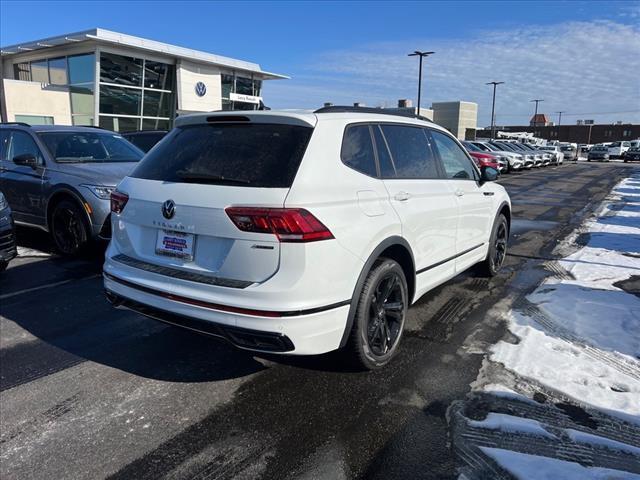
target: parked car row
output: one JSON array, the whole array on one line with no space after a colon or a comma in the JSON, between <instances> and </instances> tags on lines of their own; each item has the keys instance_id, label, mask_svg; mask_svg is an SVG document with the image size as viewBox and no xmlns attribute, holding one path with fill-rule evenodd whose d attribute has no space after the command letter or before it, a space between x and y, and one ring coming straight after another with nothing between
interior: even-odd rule
<instances>
[{"instance_id":1,"label":"parked car row","mask_svg":"<svg viewBox=\"0 0 640 480\"><path fill-rule=\"evenodd\" d=\"M504 173L552 165L561 165L567 157L561 146L550 146L538 147L524 143L502 140L492 140L490 141L465 141L463 144L470 154L478 162L491 162L495 165L498 165L499 171ZM575 160L577 156L568 154L570 159Z\"/></svg>"},{"instance_id":2,"label":"parked car row","mask_svg":"<svg viewBox=\"0 0 640 480\"><path fill-rule=\"evenodd\" d=\"M592 146L588 153L587 160L590 161L608 161L612 159L623 159L624 162L640 160L639 156L640 152L640 140L635 140L633 141L623 141L602 143Z\"/></svg>"}]
</instances>

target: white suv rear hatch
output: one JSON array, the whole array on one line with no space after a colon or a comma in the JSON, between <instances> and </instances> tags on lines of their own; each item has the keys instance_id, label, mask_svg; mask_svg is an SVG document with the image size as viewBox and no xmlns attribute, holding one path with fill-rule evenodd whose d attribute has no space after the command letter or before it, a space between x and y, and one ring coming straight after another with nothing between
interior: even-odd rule
<instances>
[{"instance_id":1,"label":"white suv rear hatch","mask_svg":"<svg viewBox=\"0 0 640 480\"><path fill-rule=\"evenodd\" d=\"M212 114L183 118L171 133L149 152L129 177L125 178L118 187L125 205L121 213L113 216L113 241L125 262L140 261L153 265L177 268L186 272L251 283L263 282L278 271L280 256L280 243L274 234L240 230L225 211L226 207L239 206L282 208L313 130L312 119L255 112L244 115ZM118 193L113 197L118 201Z\"/></svg>"}]
</instances>

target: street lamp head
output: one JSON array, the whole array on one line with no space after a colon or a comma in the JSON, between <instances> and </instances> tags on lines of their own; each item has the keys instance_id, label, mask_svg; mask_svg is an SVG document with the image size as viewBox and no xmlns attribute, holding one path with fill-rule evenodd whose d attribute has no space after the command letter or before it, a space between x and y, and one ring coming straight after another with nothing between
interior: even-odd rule
<instances>
[{"instance_id":1,"label":"street lamp head","mask_svg":"<svg viewBox=\"0 0 640 480\"><path fill-rule=\"evenodd\" d=\"M494 81L486 83L486 85L498 85L506 83L502 81L499 82Z\"/></svg>"},{"instance_id":2,"label":"street lamp head","mask_svg":"<svg viewBox=\"0 0 640 480\"><path fill-rule=\"evenodd\" d=\"M543 99L532 99L534 100L530 100L530 102L542 102L545 100Z\"/></svg>"},{"instance_id":3,"label":"street lamp head","mask_svg":"<svg viewBox=\"0 0 640 480\"><path fill-rule=\"evenodd\" d=\"M430 55L436 53L432 51L426 52L416 50L412 53L408 54L408 56L415 56L426 57Z\"/></svg>"}]
</instances>

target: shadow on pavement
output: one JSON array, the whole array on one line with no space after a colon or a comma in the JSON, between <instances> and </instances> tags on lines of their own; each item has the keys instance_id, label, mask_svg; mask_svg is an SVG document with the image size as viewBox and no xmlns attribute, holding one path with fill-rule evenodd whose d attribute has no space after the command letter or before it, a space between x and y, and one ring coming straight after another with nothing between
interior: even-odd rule
<instances>
[{"instance_id":1,"label":"shadow on pavement","mask_svg":"<svg viewBox=\"0 0 640 480\"><path fill-rule=\"evenodd\" d=\"M241 377L263 370L264 366L247 353L240 351L217 339L162 324L132 312L114 309L104 298L101 277L81 282L73 282L36 292L35 296L29 293L3 300L0 310L3 317L15 323L36 338L29 340L15 340L3 331L3 347L0 351L0 390L5 390L60 371L86 361L98 363L142 377L171 382L206 382ZM33 308L34 299L43 308Z\"/></svg>"}]
</instances>

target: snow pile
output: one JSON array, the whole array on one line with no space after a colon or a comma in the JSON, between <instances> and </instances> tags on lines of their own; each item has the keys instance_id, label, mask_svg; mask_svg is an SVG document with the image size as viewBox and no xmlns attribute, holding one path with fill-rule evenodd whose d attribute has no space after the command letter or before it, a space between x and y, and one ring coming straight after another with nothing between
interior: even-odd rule
<instances>
[{"instance_id":1,"label":"snow pile","mask_svg":"<svg viewBox=\"0 0 640 480\"><path fill-rule=\"evenodd\" d=\"M492 350L491 360L500 363L520 376L535 380L549 388L563 393L581 403L597 407L640 423L640 298L613 285L634 276L640 276L640 177L625 179L617 185L595 219L588 222L578 240L582 238L586 246L557 262L568 274L548 279L526 298L524 308L517 308L510 313L510 329L521 341L515 345L501 341Z\"/></svg>"},{"instance_id":2,"label":"snow pile","mask_svg":"<svg viewBox=\"0 0 640 480\"><path fill-rule=\"evenodd\" d=\"M618 184L593 218L558 248L560 252L572 251L560 260L547 262L544 266L555 275L548 278L532 293L515 301L508 315L509 329L514 336L493 346L477 385L482 389L452 409L454 444L465 465L461 472L472 480L484 478L505 478L504 471L519 479L640 479L640 298L637 291L640 278L640 174Z\"/></svg>"}]
</instances>

